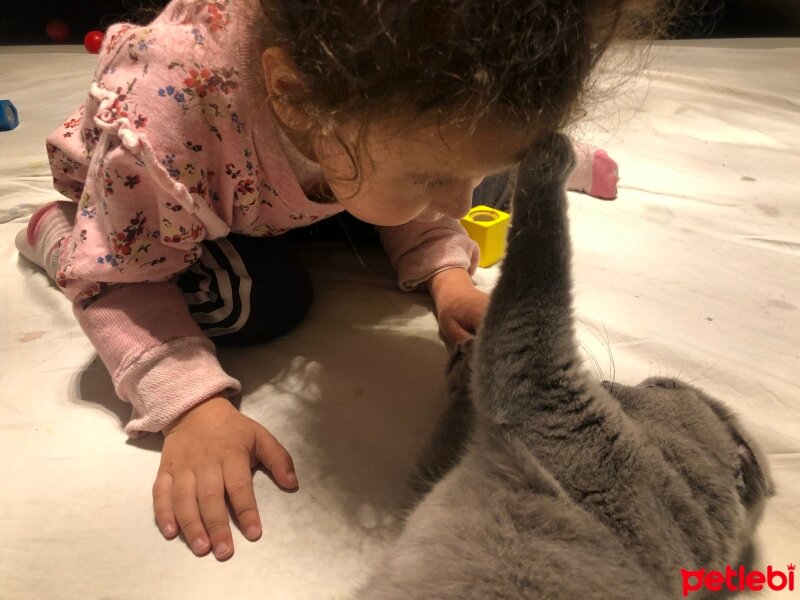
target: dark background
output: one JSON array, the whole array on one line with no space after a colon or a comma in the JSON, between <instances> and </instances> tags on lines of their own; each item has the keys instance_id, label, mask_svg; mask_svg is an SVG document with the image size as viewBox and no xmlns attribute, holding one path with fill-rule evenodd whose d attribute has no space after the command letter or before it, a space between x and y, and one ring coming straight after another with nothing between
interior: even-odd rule
<instances>
[{"instance_id":1,"label":"dark background","mask_svg":"<svg viewBox=\"0 0 800 600\"><path fill-rule=\"evenodd\" d=\"M148 21L148 14L166 4L166 0L42 0L32 2L23 0L5 0L0 11L0 45L17 44L52 44L46 33L46 22L56 19L66 22L70 30L66 43L82 43L84 34L92 30L103 30L112 23L123 20ZM688 16L669 33L668 37L678 38L725 37L800 37L800 0L706 0L706 7L701 13Z\"/></svg>"}]
</instances>

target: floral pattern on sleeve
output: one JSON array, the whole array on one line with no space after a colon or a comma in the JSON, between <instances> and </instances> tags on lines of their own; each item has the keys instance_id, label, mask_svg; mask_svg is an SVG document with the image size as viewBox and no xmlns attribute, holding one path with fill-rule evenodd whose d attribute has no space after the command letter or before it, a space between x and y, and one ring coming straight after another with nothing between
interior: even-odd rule
<instances>
[{"instance_id":1,"label":"floral pattern on sleeve","mask_svg":"<svg viewBox=\"0 0 800 600\"><path fill-rule=\"evenodd\" d=\"M181 205L175 203L148 175L145 163L116 143L88 175L79 203L71 250L62 260L58 283L66 287L72 280L89 279L99 282L157 281L166 279L187 267L200 256L200 243L206 236L205 229L195 216L186 213Z\"/></svg>"}]
</instances>

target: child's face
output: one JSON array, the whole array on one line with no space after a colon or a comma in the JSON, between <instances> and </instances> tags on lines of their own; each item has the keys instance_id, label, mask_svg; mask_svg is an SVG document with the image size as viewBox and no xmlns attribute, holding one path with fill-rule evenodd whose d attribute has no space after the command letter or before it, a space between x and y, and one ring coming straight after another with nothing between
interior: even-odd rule
<instances>
[{"instance_id":1,"label":"child's face","mask_svg":"<svg viewBox=\"0 0 800 600\"><path fill-rule=\"evenodd\" d=\"M353 169L351 161L344 149L331 138L319 138L313 141L316 156L326 181L337 201L349 212L363 221L382 226L396 226L412 221L432 222L445 215L458 219L466 215L471 207L472 193L484 177L504 171L519 162L525 150L534 140L531 132L502 127L485 118L471 134L467 125L421 126L401 128L391 123L376 123L370 128L362 144L354 150L360 169L360 179L352 181ZM342 133L346 136L353 132L344 127Z\"/></svg>"}]
</instances>

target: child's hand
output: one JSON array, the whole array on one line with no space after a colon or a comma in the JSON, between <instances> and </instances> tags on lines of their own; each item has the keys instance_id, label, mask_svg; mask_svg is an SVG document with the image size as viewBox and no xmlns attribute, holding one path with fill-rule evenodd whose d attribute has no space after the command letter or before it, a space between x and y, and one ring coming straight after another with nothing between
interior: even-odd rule
<instances>
[{"instance_id":1,"label":"child's hand","mask_svg":"<svg viewBox=\"0 0 800 600\"><path fill-rule=\"evenodd\" d=\"M291 457L279 442L261 425L243 415L223 397L214 397L193 408L163 431L165 438L160 466L153 488L153 502L156 521L163 535L169 539L177 535L179 526L192 550L198 556L204 555L212 548L217 559L224 560L233 555L233 545L225 499L227 495L241 530L249 541L258 540L262 531L253 488L251 469L260 462L271 471L277 482L286 489L295 489L298 484Z\"/></svg>"},{"instance_id":2,"label":"child's hand","mask_svg":"<svg viewBox=\"0 0 800 600\"><path fill-rule=\"evenodd\" d=\"M489 295L477 289L474 285L467 271L463 269L453 268L435 274L427 284L435 303L439 325L442 334L448 342L455 343L464 341L475 335L487 311L489 300Z\"/></svg>"}]
</instances>

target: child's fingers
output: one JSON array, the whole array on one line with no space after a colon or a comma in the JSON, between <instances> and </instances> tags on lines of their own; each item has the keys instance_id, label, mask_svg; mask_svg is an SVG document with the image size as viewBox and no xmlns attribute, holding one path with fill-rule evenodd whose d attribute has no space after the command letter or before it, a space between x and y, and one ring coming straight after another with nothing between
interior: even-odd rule
<instances>
[{"instance_id":1,"label":"child's fingers","mask_svg":"<svg viewBox=\"0 0 800 600\"><path fill-rule=\"evenodd\" d=\"M199 510L206 530L209 536L215 557L219 560L225 560L233 555L233 545L224 495L225 490L221 466L214 465L205 468L197 473L197 498Z\"/></svg>"},{"instance_id":2,"label":"child's fingers","mask_svg":"<svg viewBox=\"0 0 800 600\"><path fill-rule=\"evenodd\" d=\"M156 522L162 534L168 539L174 538L178 532L177 524L173 508L172 496L173 486L173 479L171 474L165 471L159 471L153 486L152 494L153 496L153 506Z\"/></svg>"},{"instance_id":3,"label":"child's fingers","mask_svg":"<svg viewBox=\"0 0 800 600\"><path fill-rule=\"evenodd\" d=\"M185 471L175 476L173 488L173 504L176 517L185 537L193 552L199 556L205 555L210 550L210 543L203 524L198 506L195 476L191 471Z\"/></svg>"},{"instance_id":4,"label":"child's fingers","mask_svg":"<svg viewBox=\"0 0 800 600\"><path fill-rule=\"evenodd\" d=\"M256 431L256 446L255 451L256 457L264 466L268 468L278 483L283 487L289 489L294 489L298 487L298 480L296 476L292 459L288 452L265 428L259 427Z\"/></svg>"},{"instance_id":5,"label":"child's fingers","mask_svg":"<svg viewBox=\"0 0 800 600\"><path fill-rule=\"evenodd\" d=\"M442 332L449 342L454 343L464 342L474 335L468 331L456 320L452 318L444 319L440 325Z\"/></svg>"},{"instance_id":6,"label":"child's fingers","mask_svg":"<svg viewBox=\"0 0 800 600\"><path fill-rule=\"evenodd\" d=\"M246 459L234 459L223 462L223 477L227 494L240 529L248 540L254 541L261 536L262 530L254 492L252 474Z\"/></svg>"}]
</instances>

